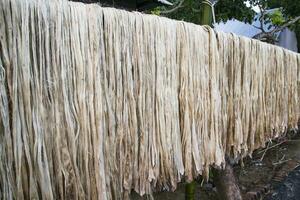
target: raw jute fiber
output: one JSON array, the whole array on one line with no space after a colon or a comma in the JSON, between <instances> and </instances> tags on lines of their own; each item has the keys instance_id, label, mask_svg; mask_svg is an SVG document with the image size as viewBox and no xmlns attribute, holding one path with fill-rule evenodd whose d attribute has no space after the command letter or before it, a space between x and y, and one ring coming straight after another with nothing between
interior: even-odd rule
<instances>
[{"instance_id":1,"label":"raw jute fiber","mask_svg":"<svg viewBox=\"0 0 300 200\"><path fill-rule=\"evenodd\" d=\"M300 55L278 47L230 34L216 33L210 28L148 15L64 1L36 0L0 0L0 199L126 199L132 189L142 195L161 189L174 190L178 182L184 179L190 181L199 175L207 176L210 166L223 166L225 155L235 158L247 156L270 139L279 136L289 128L297 128L297 122L300 116Z\"/></svg>"}]
</instances>

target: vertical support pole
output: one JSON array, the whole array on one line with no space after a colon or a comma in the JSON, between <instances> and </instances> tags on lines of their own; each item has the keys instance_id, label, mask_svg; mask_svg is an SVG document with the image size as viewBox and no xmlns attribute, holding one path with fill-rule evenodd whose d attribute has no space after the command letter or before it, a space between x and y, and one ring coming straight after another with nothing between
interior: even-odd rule
<instances>
[{"instance_id":1,"label":"vertical support pole","mask_svg":"<svg viewBox=\"0 0 300 200\"><path fill-rule=\"evenodd\" d=\"M188 183L186 184L185 189L185 199L188 200L195 200L195 183L194 181L190 183Z\"/></svg>"},{"instance_id":2,"label":"vertical support pole","mask_svg":"<svg viewBox=\"0 0 300 200\"><path fill-rule=\"evenodd\" d=\"M201 14L200 24L203 25L207 25L212 26L212 18L213 20L212 11L212 5L210 1L208 0L203 0L201 4L202 16Z\"/></svg>"},{"instance_id":3,"label":"vertical support pole","mask_svg":"<svg viewBox=\"0 0 300 200\"><path fill-rule=\"evenodd\" d=\"M208 0L202 0L201 6L202 12L200 22L201 25L207 25L212 26L212 18L213 20L212 11L212 5L210 1ZM185 191L186 195L186 200L194 200L195 198L195 183L194 181L190 183L187 183L186 186Z\"/></svg>"}]
</instances>

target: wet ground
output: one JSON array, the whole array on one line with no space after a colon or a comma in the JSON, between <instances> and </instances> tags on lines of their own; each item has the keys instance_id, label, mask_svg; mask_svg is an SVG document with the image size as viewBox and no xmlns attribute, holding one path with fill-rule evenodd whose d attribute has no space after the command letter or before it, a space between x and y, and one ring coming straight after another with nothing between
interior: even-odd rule
<instances>
[{"instance_id":1,"label":"wet ground","mask_svg":"<svg viewBox=\"0 0 300 200\"><path fill-rule=\"evenodd\" d=\"M300 200L300 138L298 134L298 137L292 136L293 139L289 139L290 137L280 139L274 142L267 144L268 148L258 150L254 152L253 157L244 159L242 164L235 165L233 169L243 196L243 199L247 200L252 199L277 200ZM199 180L196 184L196 188L195 199L214 200L218 200L218 193L212 181L201 186L201 181ZM175 192L163 192L155 193L152 197L156 200L185 200L185 184L180 184ZM141 197L136 194L131 194L131 200L137 200L152 199L149 197Z\"/></svg>"},{"instance_id":2,"label":"wet ground","mask_svg":"<svg viewBox=\"0 0 300 200\"><path fill-rule=\"evenodd\" d=\"M296 169L291 172L290 173L286 179L276 187L274 191L265 198L265 200L299 200L300 198L300 167L297 167Z\"/></svg>"},{"instance_id":3,"label":"wet ground","mask_svg":"<svg viewBox=\"0 0 300 200\"><path fill-rule=\"evenodd\" d=\"M256 151L252 159L246 159L244 167L236 166L234 169L236 176L238 179L240 188L245 199L255 199L276 200L271 198L270 197L275 193L281 194L278 189L286 180L288 175L292 173L298 169L300 162L300 142L299 137L292 139L285 139L276 143L269 144L269 147L267 151L265 149ZM291 176L298 180L300 183L300 177L295 177L291 174ZM287 198L281 198L278 196L277 200L284 200Z\"/></svg>"},{"instance_id":4,"label":"wet ground","mask_svg":"<svg viewBox=\"0 0 300 200\"><path fill-rule=\"evenodd\" d=\"M154 193L153 198L155 200L184 200L185 198L185 184L179 184L179 185L176 191L172 192L164 192ZM207 186L203 186L202 188L200 182L196 182L195 189L195 199L199 199L218 200L217 194L215 190L211 184L208 184L208 187L210 188L206 188ZM141 200L152 199L148 196L141 197L135 193L131 195L131 200Z\"/></svg>"}]
</instances>

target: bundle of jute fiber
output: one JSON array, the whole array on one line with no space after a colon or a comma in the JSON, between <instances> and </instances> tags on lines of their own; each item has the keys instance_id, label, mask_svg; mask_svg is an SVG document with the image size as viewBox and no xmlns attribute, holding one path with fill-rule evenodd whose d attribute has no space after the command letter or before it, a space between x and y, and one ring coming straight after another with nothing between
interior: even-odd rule
<instances>
[{"instance_id":1,"label":"bundle of jute fiber","mask_svg":"<svg viewBox=\"0 0 300 200\"><path fill-rule=\"evenodd\" d=\"M281 48L231 34L217 33L210 28L154 16L128 12L99 6L65 1L35 0L0 0L0 177L0 199L127 199L132 189L142 195L157 190L174 190L181 180L191 181L199 175L208 176L209 166L224 166L225 154L235 159L249 155L267 141L282 134L289 128L297 128L297 122L300 116L300 55Z\"/></svg>"}]
</instances>

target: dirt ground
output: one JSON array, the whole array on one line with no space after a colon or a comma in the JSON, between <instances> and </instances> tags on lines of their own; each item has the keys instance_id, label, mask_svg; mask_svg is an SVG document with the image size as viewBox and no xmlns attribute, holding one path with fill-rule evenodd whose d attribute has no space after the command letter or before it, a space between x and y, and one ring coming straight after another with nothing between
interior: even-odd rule
<instances>
[{"instance_id":1,"label":"dirt ground","mask_svg":"<svg viewBox=\"0 0 300 200\"><path fill-rule=\"evenodd\" d=\"M288 199L292 200L300 199L300 138L298 133L297 136L287 137L277 140L278 141L268 143L266 148L255 151L252 158L246 158L243 160L243 164L239 163L233 167L234 171L236 177L244 199L247 200L253 199L278 200ZM207 183L200 185L201 181L200 177L196 184L196 188L195 199L214 200L218 200L219 198L217 190L212 180ZM181 183L175 192L163 192L155 193L152 197L156 200L185 200L185 184ZM137 200L152 199L148 196L141 197L134 193L130 196L132 200Z\"/></svg>"}]
</instances>

